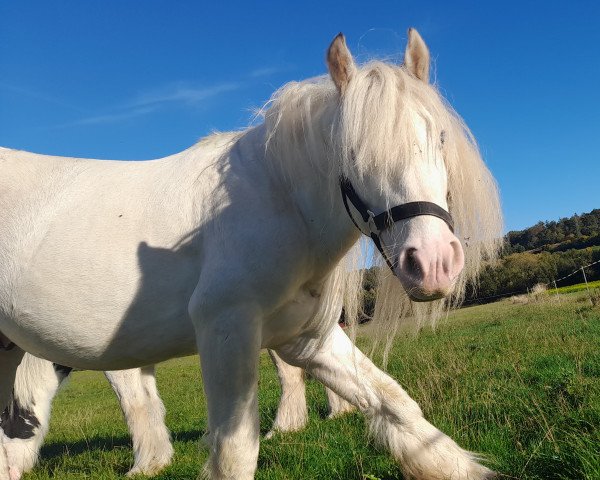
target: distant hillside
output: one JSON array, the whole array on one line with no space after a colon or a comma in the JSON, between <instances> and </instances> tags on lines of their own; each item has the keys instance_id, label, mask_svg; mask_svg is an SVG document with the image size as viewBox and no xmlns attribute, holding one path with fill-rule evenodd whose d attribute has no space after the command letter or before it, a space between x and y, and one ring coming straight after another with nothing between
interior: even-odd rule
<instances>
[{"instance_id":1,"label":"distant hillside","mask_svg":"<svg viewBox=\"0 0 600 480\"><path fill-rule=\"evenodd\" d=\"M523 293L538 283L550 284L559 279L584 266L600 260L600 209L595 209L590 212L554 221L540 222L533 226L521 231L510 231L505 238L505 245L501 260L494 265L488 265L482 273L477 287L470 285L466 303L482 303L518 293ZM583 274L579 273L557 282L559 287L583 282ZM585 269L588 281L600 279L600 263Z\"/></svg>"},{"instance_id":2,"label":"distant hillside","mask_svg":"<svg viewBox=\"0 0 600 480\"><path fill-rule=\"evenodd\" d=\"M511 231L506 236L506 242L505 255L533 250L563 251L575 248L582 248L600 245L600 209L595 209L590 212L554 221L539 222L533 226L521 231Z\"/></svg>"}]
</instances>

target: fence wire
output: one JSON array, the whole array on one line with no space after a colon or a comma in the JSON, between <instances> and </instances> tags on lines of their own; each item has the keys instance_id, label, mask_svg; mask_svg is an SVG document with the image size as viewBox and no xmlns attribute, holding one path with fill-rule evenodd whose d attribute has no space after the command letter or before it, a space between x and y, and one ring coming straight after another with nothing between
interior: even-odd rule
<instances>
[{"instance_id":1,"label":"fence wire","mask_svg":"<svg viewBox=\"0 0 600 480\"><path fill-rule=\"evenodd\" d=\"M470 299L464 302L465 305L476 303L481 301L513 296L514 295L520 295L524 294L529 293L530 289L527 289L527 291L517 291L483 297L481 297ZM561 281L566 279L578 273L583 271L587 268L600 263L600 259L587 265L582 266L576 269L572 272L560 278L547 283L538 282L538 284L545 286L546 288L551 287L556 288L556 284Z\"/></svg>"}]
</instances>

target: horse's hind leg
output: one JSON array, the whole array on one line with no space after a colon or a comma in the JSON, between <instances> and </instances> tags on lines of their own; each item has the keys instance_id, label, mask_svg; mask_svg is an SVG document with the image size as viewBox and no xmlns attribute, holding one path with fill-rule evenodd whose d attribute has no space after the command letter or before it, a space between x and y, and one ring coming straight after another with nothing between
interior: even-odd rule
<instances>
[{"instance_id":1,"label":"horse's hind leg","mask_svg":"<svg viewBox=\"0 0 600 480\"><path fill-rule=\"evenodd\" d=\"M4 412L10 402L17 369L23 357L24 353L20 348L10 342L0 332L0 411ZM5 449L3 445L0 448L0 480L10 480L9 467ZM4 442L4 433L0 430L0 435ZM18 478L13 475L13 479Z\"/></svg>"},{"instance_id":2,"label":"horse's hind leg","mask_svg":"<svg viewBox=\"0 0 600 480\"><path fill-rule=\"evenodd\" d=\"M165 424L165 409L157 390L154 372L154 365L140 369L105 372L106 376L117 395L127 424L131 433L134 451L134 464L128 475L144 474L150 476L156 474L170 464L173 453L169 432Z\"/></svg>"},{"instance_id":3,"label":"horse's hind leg","mask_svg":"<svg viewBox=\"0 0 600 480\"><path fill-rule=\"evenodd\" d=\"M367 417L370 432L381 445L388 449L401 466L405 478L421 480L479 480L493 478L493 472L478 464L472 454L462 449L450 438L425 420L419 407L392 378L380 370L356 348L340 328L336 327L318 350L308 348L300 340L277 350L285 361L307 369L313 376L361 410Z\"/></svg>"},{"instance_id":4,"label":"horse's hind leg","mask_svg":"<svg viewBox=\"0 0 600 480\"><path fill-rule=\"evenodd\" d=\"M292 366L283 361L273 350L268 351L276 367L281 387L281 395L275 419L270 431L267 434L265 438L270 438L277 432L286 432L295 431L301 429L306 425L308 418L305 390L304 373L302 369L297 367Z\"/></svg>"},{"instance_id":5,"label":"horse's hind leg","mask_svg":"<svg viewBox=\"0 0 600 480\"><path fill-rule=\"evenodd\" d=\"M26 353L17 370L12 394L9 404L2 414L1 425L4 431L3 443L7 456L11 480L18 479L23 473L31 470L37 461L39 452L49 425L52 400L61 384L68 376L71 370L69 367L60 366Z\"/></svg>"}]
</instances>

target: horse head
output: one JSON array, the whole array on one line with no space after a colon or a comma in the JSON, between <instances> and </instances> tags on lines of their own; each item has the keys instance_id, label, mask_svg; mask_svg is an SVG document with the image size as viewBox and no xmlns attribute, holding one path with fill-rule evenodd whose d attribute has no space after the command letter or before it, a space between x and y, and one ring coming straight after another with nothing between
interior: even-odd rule
<instances>
[{"instance_id":1,"label":"horse head","mask_svg":"<svg viewBox=\"0 0 600 480\"><path fill-rule=\"evenodd\" d=\"M341 187L347 211L357 227L371 238L411 299L417 301L435 300L450 294L465 264L465 256L461 242L455 234L450 208L449 163L455 162L461 138L465 135L455 117L429 82L429 50L416 30L411 28L402 66L376 62L357 67L341 33L334 39L327 53L329 72L339 94L340 106L334 127L341 164Z\"/></svg>"}]
</instances>

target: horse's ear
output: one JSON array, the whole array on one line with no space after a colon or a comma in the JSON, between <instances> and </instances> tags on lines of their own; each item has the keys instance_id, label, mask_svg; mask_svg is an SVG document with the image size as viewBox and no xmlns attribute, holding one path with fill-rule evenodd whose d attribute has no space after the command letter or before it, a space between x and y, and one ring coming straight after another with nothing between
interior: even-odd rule
<instances>
[{"instance_id":1,"label":"horse's ear","mask_svg":"<svg viewBox=\"0 0 600 480\"><path fill-rule=\"evenodd\" d=\"M404 56L404 64L406 68L410 73L428 84L429 78L430 56L428 48L424 41L416 29L410 28L408 31L408 42Z\"/></svg>"},{"instance_id":2,"label":"horse's ear","mask_svg":"<svg viewBox=\"0 0 600 480\"><path fill-rule=\"evenodd\" d=\"M344 93L348 84L354 73L356 68L351 53L347 47L344 35L340 32L334 39L328 49L326 60L331 77L341 95Z\"/></svg>"}]
</instances>

